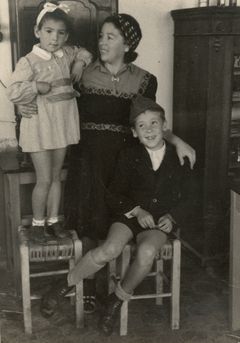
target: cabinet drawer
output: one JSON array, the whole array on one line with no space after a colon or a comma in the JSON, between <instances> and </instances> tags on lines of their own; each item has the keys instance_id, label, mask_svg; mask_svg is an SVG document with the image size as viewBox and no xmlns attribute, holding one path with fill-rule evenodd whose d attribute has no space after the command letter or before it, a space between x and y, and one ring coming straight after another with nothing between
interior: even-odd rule
<instances>
[{"instance_id":1,"label":"cabinet drawer","mask_svg":"<svg viewBox=\"0 0 240 343\"><path fill-rule=\"evenodd\" d=\"M193 20L186 19L188 20L186 20L182 19L184 20L179 20L175 22L175 35L190 35L205 34L209 32L210 30L210 25L209 21L205 19Z\"/></svg>"}]
</instances>

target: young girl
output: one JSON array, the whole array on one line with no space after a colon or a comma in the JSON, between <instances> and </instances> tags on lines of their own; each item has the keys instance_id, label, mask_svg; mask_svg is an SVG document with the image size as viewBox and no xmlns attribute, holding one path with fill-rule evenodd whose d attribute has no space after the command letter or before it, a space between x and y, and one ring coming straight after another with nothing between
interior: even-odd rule
<instances>
[{"instance_id":1,"label":"young girl","mask_svg":"<svg viewBox=\"0 0 240 343\"><path fill-rule=\"evenodd\" d=\"M72 80L80 81L83 69L91 62L91 54L83 48L65 46L70 31L70 20L67 14L69 10L66 5L56 5L52 3L46 3L37 18L34 33L41 43L34 45L31 52L20 59L12 76L11 84L7 90L8 97L15 104L28 104L36 101L38 113L23 117L21 121L19 144L24 152L29 152L36 172L36 184L33 191L32 198L33 219L30 234L31 238L38 242L43 242L49 233L62 238L67 235L59 222L58 215L61 193L60 175L68 145L78 143L80 138L79 125L79 115L75 97L79 94L72 88ZM47 207L47 228L45 231L45 211Z\"/></svg>"}]
</instances>

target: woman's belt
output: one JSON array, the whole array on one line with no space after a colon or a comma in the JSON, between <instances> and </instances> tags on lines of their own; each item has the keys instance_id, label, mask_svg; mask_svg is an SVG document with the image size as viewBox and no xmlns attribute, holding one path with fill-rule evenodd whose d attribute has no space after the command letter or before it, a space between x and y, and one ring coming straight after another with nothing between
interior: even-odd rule
<instances>
[{"instance_id":1,"label":"woman's belt","mask_svg":"<svg viewBox=\"0 0 240 343\"><path fill-rule=\"evenodd\" d=\"M91 130L104 131L108 131L117 132L119 133L130 134L131 132L130 128L122 125L109 124L101 123L97 123L99 124L92 122L84 122L86 123L81 123L81 129L86 130Z\"/></svg>"}]
</instances>

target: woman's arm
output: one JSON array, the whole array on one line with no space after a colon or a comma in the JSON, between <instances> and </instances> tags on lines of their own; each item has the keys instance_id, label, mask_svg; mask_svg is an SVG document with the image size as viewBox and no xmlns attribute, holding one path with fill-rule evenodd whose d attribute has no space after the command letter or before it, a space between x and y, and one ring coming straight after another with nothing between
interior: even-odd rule
<instances>
[{"instance_id":1,"label":"woman's arm","mask_svg":"<svg viewBox=\"0 0 240 343\"><path fill-rule=\"evenodd\" d=\"M184 157L188 157L189 161L192 169L196 161L196 153L194 149L180 138L172 133L170 130L166 130L168 131L165 131L164 137L167 141L175 146L178 157L181 165L185 164L184 163ZM155 76L151 74L146 87L144 91L143 96L153 99L155 102L156 96L157 86L158 86L156 77Z\"/></svg>"},{"instance_id":2,"label":"woman's arm","mask_svg":"<svg viewBox=\"0 0 240 343\"><path fill-rule=\"evenodd\" d=\"M184 157L188 157L190 164L192 170L196 161L196 151L188 144L182 140L182 139L175 135L169 130L166 131L164 131L164 137L167 141L175 146L178 157L181 165L185 164L184 163Z\"/></svg>"}]
</instances>

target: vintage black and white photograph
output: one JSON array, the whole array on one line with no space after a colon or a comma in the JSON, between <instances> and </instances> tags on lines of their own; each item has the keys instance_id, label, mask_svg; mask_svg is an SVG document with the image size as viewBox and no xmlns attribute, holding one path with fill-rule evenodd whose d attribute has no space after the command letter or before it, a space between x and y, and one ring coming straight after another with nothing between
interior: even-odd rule
<instances>
[{"instance_id":1,"label":"vintage black and white photograph","mask_svg":"<svg viewBox=\"0 0 240 343\"><path fill-rule=\"evenodd\" d=\"M240 0L0 0L0 343L96 343L100 342L153 343L240 343Z\"/></svg>"}]
</instances>

